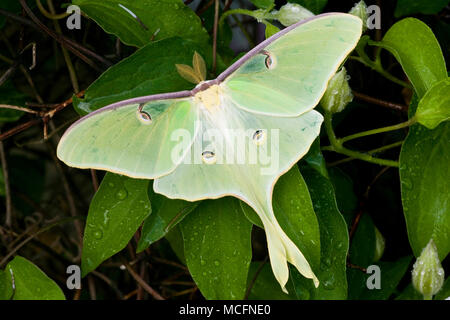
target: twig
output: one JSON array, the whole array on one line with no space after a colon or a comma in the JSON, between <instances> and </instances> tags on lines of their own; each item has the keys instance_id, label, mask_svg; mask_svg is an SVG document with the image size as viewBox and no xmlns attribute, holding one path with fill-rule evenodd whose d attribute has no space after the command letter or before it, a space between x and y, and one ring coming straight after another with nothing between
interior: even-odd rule
<instances>
[{"instance_id":1,"label":"twig","mask_svg":"<svg viewBox=\"0 0 450 320\"><path fill-rule=\"evenodd\" d=\"M347 266L350 268L359 270L365 273L367 272L367 269L357 265L353 264L349 262L347 262Z\"/></svg>"},{"instance_id":2,"label":"twig","mask_svg":"<svg viewBox=\"0 0 450 320\"><path fill-rule=\"evenodd\" d=\"M91 299L92 300L96 300L96 289L94 280L90 274L87 278L88 284L89 292Z\"/></svg>"},{"instance_id":3,"label":"twig","mask_svg":"<svg viewBox=\"0 0 450 320\"><path fill-rule=\"evenodd\" d=\"M196 13L199 17L201 15L208 10L209 7L213 4L215 0L210 0L206 5L201 8L198 9Z\"/></svg>"},{"instance_id":4,"label":"twig","mask_svg":"<svg viewBox=\"0 0 450 320\"><path fill-rule=\"evenodd\" d=\"M90 59L79 51L84 51L84 53L88 53L106 65L110 67L111 63L105 64L107 60L101 57L90 50L85 48L71 40L63 36L56 33L50 29L37 18L32 11L27 5L25 0L19 0L23 8L28 15L40 29L46 33L57 41L93 68L101 72L102 70Z\"/></svg>"},{"instance_id":5,"label":"twig","mask_svg":"<svg viewBox=\"0 0 450 320\"><path fill-rule=\"evenodd\" d=\"M94 190L94 192L98 192L97 191L99 187L99 184L95 169L92 169L90 170L91 174L92 182Z\"/></svg>"},{"instance_id":6,"label":"twig","mask_svg":"<svg viewBox=\"0 0 450 320\"><path fill-rule=\"evenodd\" d=\"M9 259L12 256L20 249L34 238L39 235L53 228L54 227L64 223L69 222L80 219L84 219L84 217L80 217L78 216L76 217L72 217L64 218L56 222L46 226L34 233L29 236L10 251L8 253L0 262L0 267L2 267Z\"/></svg>"},{"instance_id":7,"label":"twig","mask_svg":"<svg viewBox=\"0 0 450 320\"><path fill-rule=\"evenodd\" d=\"M64 190L68 203L70 213L72 217L77 216L77 211L76 204L71 191L68 181L61 163L54 152L52 146L49 141L48 145L50 153L55 163L57 169L61 178ZM78 237L79 243L81 245L83 240L82 237L82 228L80 222L77 220L75 220L75 225Z\"/></svg>"},{"instance_id":8,"label":"twig","mask_svg":"<svg viewBox=\"0 0 450 320\"><path fill-rule=\"evenodd\" d=\"M2 167L4 184L5 188L6 208L6 214L5 225L9 228L11 227L12 223L12 204L10 188L9 177L8 169L8 165L5 152L4 145L2 141L0 141L0 155Z\"/></svg>"},{"instance_id":9,"label":"twig","mask_svg":"<svg viewBox=\"0 0 450 320\"><path fill-rule=\"evenodd\" d=\"M59 103L56 107L42 115L41 118L37 119L33 119L27 122L17 126L1 134L0 135L0 141L2 141L8 138L29 128L39 123L45 119L46 118L47 118L51 119L55 114L65 108L69 105L72 104L72 98L69 98L69 99L60 104ZM84 91L81 91L75 96L80 97L84 94Z\"/></svg>"},{"instance_id":10,"label":"twig","mask_svg":"<svg viewBox=\"0 0 450 320\"><path fill-rule=\"evenodd\" d=\"M408 108L406 105L402 105L386 101L369 96L365 94L354 91L353 92L354 96L358 99L373 104L392 109L398 111L407 112Z\"/></svg>"},{"instance_id":11,"label":"twig","mask_svg":"<svg viewBox=\"0 0 450 320\"><path fill-rule=\"evenodd\" d=\"M61 48L67 68L69 72L71 82L75 93L77 93L80 91L77 76L73 64L70 58L70 56L66 48L61 43ZM55 29L58 34L62 35L62 31L58 21L57 20L53 20L53 22ZM52 14L55 14L55 11L52 0L47 0L47 3Z\"/></svg>"},{"instance_id":12,"label":"twig","mask_svg":"<svg viewBox=\"0 0 450 320\"><path fill-rule=\"evenodd\" d=\"M233 0L227 0L225 3L223 10L223 12L228 11L230 8L233 2Z\"/></svg>"},{"instance_id":13,"label":"twig","mask_svg":"<svg viewBox=\"0 0 450 320\"><path fill-rule=\"evenodd\" d=\"M10 137L27 129L41 122L43 120L41 119L33 119L25 123L19 125L1 134L0 135L0 141L2 141Z\"/></svg>"},{"instance_id":14,"label":"twig","mask_svg":"<svg viewBox=\"0 0 450 320\"><path fill-rule=\"evenodd\" d=\"M19 65L19 62L16 61L13 65L10 66L7 70L0 78L0 86L4 83L14 74L17 69Z\"/></svg>"},{"instance_id":15,"label":"twig","mask_svg":"<svg viewBox=\"0 0 450 320\"><path fill-rule=\"evenodd\" d=\"M69 16L70 14L66 12L60 14L56 14L52 9L51 12L49 12L45 9L40 0L36 0L36 3L39 10L46 18L53 20L57 20L62 19ZM50 8L50 3L49 6ZM48 1L47 2L48 4Z\"/></svg>"},{"instance_id":16,"label":"twig","mask_svg":"<svg viewBox=\"0 0 450 320\"><path fill-rule=\"evenodd\" d=\"M128 263L124 261L123 263L130 274L139 284L139 285L143 287L143 289L149 293L154 299L159 300L165 300L161 295L144 281L133 269Z\"/></svg>"},{"instance_id":17,"label":"twig","mask_svg":"<svg viewBox=\"0 0 450 320\"><path fill-rule=\"evenodd\" d=\"M0 109L11 109L20 111L33 114L39 114L39 112L37 111L22 107L10 105L0 104Z\"/></svg>"}]
</instances>

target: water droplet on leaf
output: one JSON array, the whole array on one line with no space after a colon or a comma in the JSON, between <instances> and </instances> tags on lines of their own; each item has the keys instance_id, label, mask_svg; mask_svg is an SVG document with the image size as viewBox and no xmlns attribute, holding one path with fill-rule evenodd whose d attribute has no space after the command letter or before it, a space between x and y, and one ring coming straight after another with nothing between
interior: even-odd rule
<instances>
[{"instance_id":1,"label":"water droplet on leaf","mask_svg":"<svg viewBox=\"0 0 450 320\"><path fill-rule=\"evenodd\" d=\"M122 200L126 199L128 195L128 192L124 189L119 189L121 190L117 191L116 196L117 199Z\"/></svg>"},{"instance_id":2,"label":"water droplet on leaf","mask_svg":"<svg viewBox=\"0 0 450 320\"><path fill-rule=\"evenodd\" d=\"M96 230L93 234L94 238L98 240L102 238L103 234L104 233L100 230Z\"/></svg>"}]
</instances>

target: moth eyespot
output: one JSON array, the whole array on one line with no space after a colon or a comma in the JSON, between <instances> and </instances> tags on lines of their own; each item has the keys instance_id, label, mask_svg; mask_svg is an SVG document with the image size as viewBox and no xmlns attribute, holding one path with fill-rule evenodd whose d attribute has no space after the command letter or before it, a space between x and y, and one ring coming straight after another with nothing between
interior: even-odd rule
<instances>
[{"instance_id":1,"label":"moth eyespot","mask_svg":"<svg viewBox=\"0 0 450 320\"><path fill-rule=\"evenodd\" d=\"M202 159L205 164L214 164L216 161L216 156L214 152L210 151L205 151L203 152L202 153Z\"/></svg>"},{"instance_id":2,"label":"moth eyespot","mask_svg":"<svg viewBox=\"0 0 450 320\"><path fill-rule=\"evenodd\" d=\"M150 114L148 112L141 110L141 107L137 112L137 117L141 123L146 124L150 124L152 123L152 119Z\"/></svg>"},{"instance_id":3,"label":"moth eyespot","mask_svg":"<svg viewBox=\"0 0 450 320\"><path fill-rule=\"evenodd\" d=\"M253 140L256 145L260 145L264 143L266 139L266 132L263 130L259 129L255 131L252 137Z\"/></svg>"},{"instance_id":4,"label":"moth eyespot","mask_svg":"<svg viewBox=\"0 0 450 320\"><path fill-rule=\"evenodd\" d=\"M265 50L264 50L260 52L266 56L264 62L267 69L273 69L275 66L275 59L272 54Z\"/></svg>"},{"instance_id":5,"label":"moth eyespot","mask_svg":"<svg viewBox=\"0 0 450 320\"><path fill-rule=\"evenodd\" d=\"M268 69L270 69L272 65L273 62L271 57L270 56L266 56L265 60L265 64Z\"/></svg>"}]
</instances>

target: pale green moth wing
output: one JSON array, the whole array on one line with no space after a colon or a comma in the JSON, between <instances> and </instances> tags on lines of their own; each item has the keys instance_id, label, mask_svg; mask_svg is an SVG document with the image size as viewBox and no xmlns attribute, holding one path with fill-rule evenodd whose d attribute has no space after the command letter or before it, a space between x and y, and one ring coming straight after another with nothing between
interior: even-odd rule
<instances>
[{"instance_id":1,"label":"pale green moth wing","mask_svg":"<svg viewBox=\"0 0 450 320\"><path fill-rule=\"evenodd\" d=\"M318 103L325 91L329 80L335 73L348 54L354 49L360 37L362 29L362 21L356 16L345 14L323 14L301 24L297 24L285 29L268 39L269 45L259 46L252 50L258 53L251 58L238 61L226 71L217 79L224 80L224 92L229 95L239 107L251 112L261 113L269 115L290 116L299 115L314 108Z\"/></svg>"},{"instance_id":2,"label":"pale green moth wing","mask_svg":"<svg viewBox=\"0 0 450 320\"><path fill-rule=\"evenodd\" d=\"M291 168L308 150L314 139L318 136L323 118L320 113L312 110L298 117L271 117L247 112L234 103L225 93L220 98L220 104L206 108L200 108L201 131L183 161L172 174L154 180L154 190L170 198L179 198L191 201L207 198L217 198L229 195L237 197L249 204L258 214L264 225L267 237L270 259L275 276L284 290L289 274L287 262L292 263L305 277L310 278L318 285L318 281L302 253L283 231L275 218L272 207L272 192L277 179Z\"/></svg>"},{"instance_id":3,"label":"pale green moth wing","mask_svg":"<svg viewBox=\"0 0 450 320\"><path fill-rule=\"evenodd\" d=\"M126 175L131 177L152 179L169 173L174 170L190 147L196 134L196 125L198 117L198 108L193 105L192 98L180 98L178 99L156 100L139 103L143 99L127 100L126 105L120 103L95 111L78 121L67 130L60 141L57 150L57 157L70 166L81 168L91 168L109 171ZM190 135L190 139L185 146L180 146L178 142L171 139L171 133L180 128L184 128ZM177 144L177 153L172 151Z\"/></svg>"},{"instance_id":4,"label":"pale green moth wing","mask_svg":"<svg viewBox=\"0 0 450 320\"><path fill-rule=\"evenodd\" d=\"M288 237L278 223L272 209L272 192L277 179L292 167L308 150L319 133L323 118L318 112L311 110L318 103L326 88L328 82L344 59L356 45L361 33L361 19L345 14L333 13L321 15L287 28L258 45L214 80L202 82L192 90L137 98L120 102L94 112L75 123L64 135L58 147L58 157L70 166L108 170L137 178L155 179L154 190L170 198L179 198L191 201L232 195L248 203L258 214L265 227L271 263L275 276L284 290L289 276L288 262L292 263L305 277L312 279L317 287L319 282L302 253Z\"/></svg>"}]
</instances>

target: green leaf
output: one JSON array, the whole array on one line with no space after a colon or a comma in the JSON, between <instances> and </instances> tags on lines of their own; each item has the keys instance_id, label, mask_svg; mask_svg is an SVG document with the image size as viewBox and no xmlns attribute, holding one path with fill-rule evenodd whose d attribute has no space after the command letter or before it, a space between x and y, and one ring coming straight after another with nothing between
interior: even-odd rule
<instances>
[{"instance_id":1,"label":"green leaf","mask_svg":"<svg viewBox=\"0 0 450 320\"><path fill-rule=\"evenodd\" d=\"M180 223L183 236L186 261L191 275L206 299L242 299L245 294L248 270L252 256L251 243L251 225L244 216L237 199L228 197L215 200L208 200L204 201Z\"/></svg>"},{"instance_id":2,"label":"green leaf","mask_svg":"<svg viewBox=\"0 0 450 320\"><path fill-rule=\"evenodd\" d=\"M149 0L145 1L123 0L73 0L72 3L79 6L84 13L94 20L108 33L116 35L125 44L138 47L142 47L154 40L160 40L176 36L186 39L189 39L199 43L206 43L208 40L208 35L202 26L200 18L188 7L180 0ZM134 14L137 18L133 17Z\"/></svg>"},{"instance_id":3,"label":"green leaf","mask_svg":"<svg viewBox=\"0 0 450 320\"><path fill-rule=\"evenodd\" d=\"M186 265L186 259L184 253L184 243L183 236L181 230L181 229L178 224L177 226L171 229L165 236L166 240L169 242L170 246L178 258L182 263Z\"/></svg>"},{"instance_id":4,"label":"green leaf","mask_svg":"<svg viewBox=\"0 0 450 320\"><path fill-rule=\"evenodd\" d=\"M281 177L275 186L273 194L273 207L274 213L280 225L288 236L300 250L310 264L313 270L317 269L320 263L320 236L319 225L312 204L309 192L305 182L297 166L295 166ZM262 223L257 215L252 208L242 202L242 207L247 218L256 225L262 228Z\"/></svg>"},{"instance_id":5,"label":"green leaf","mask_svg":"<svg viewBox=\"0 0 450 320\"><path fill-rule=\"evenodd\" d=\"M412 284L409 284L402 292L400 295L395 298L395 300L423 300L423 295L416 291Z\"/></svg>"},{"instance_id":6,"label":"green leaf","mask_svg":"<svg viewBox=\"0 0 450 320\"><path fill-rule=\"evenodd\" d=\"M434 300L444 300L450 297L450 277L447 277L447 278L444 283L442 288L441 289L436 295L434 298Z\"/></svg>"},{"instance_id":7,"label":"green leaf","mask_svg":"<svg viewBox=\"0 0 450 320\"><path fill-rule=\"evenodd\" d=\"M318 219L320 230L321 257L320 266L320 271L316 274L322 284L316 289L310 283L310 295L312 299L325 299L327 300L346 299L347 295L347 288L346 265L348 246L348 236L347 225L337 206L335 195L332 183L317 171L309 167L302 168L302 173L308 186L316 214Z\"/></svg>"},{"instance_id":8,"label":"green leaf","mask_svg":"<svg viewBox=\"0 0 450 320\"><path fill-rule=\"evenodd\" d=\"M372 220L368 214L363 214L361 217L351 242L349 253L349 259L352 264L366 269L373 262L375 255L376 240L375 227ZM367 288L366 283L368 276L367 274L359 269L352 268L348 268L347 273L349 290L348 293L348 299L353 300L359 298Z\"/></svg>"},{"instance_id":9,"label":"green leaf","mask_svg":"<svg viewBox=\"0 0 450 320\"><path fill-rule=\"evenodd\" d=\"M178 74L175 64L191 64L194 52L197 51L208 60L209 56L204 54L204 48L201 48L191 41L185 40L178 38L172 38L151 43L139 50L129 57L123 60L109 69L104 73L87 89L84 99L74 98L74 106L78 113L84 115L90 112L112 103L131 98L153 94L177 91L191 89L192 85Z\"/></svg>"},{"instance_id":10,"label":"green leaf","mask_svg":"<svg viewBox=\"0 0 450 320\"><path fill-rule=\"evenodd\" d=\"M419 124L412 126L404 143L400 155L400 177L403 208L407 226L409 240L415 256L418 257L431 238L433 238L438 250L441 261L445 258L450 251L450 205L448 200L450 175L450 150L447 145L450 140L450 124L446 122L441 124L433 130L429 130Z\"/></svg>"},{"instance_id":11,"label":"green leaf","mask_svg":"<svg viewBox=\"0 0 450 320\"><path fill-rule=\"evenodd\" d=\"M381 283L381 289L374 289L370 290L366 288L358 299L369 300L387 300L394 292L401 280L405 275L411 262L412 258L411 256L406 256L394 262L379 262L376 264L380 267L381 275L380 281ZM369 274L365 277L369 277Z\"/></svg>"},{"instance_id":12,"label":"green leaf","mask_svg":"<svg viewBox=\"0 0 450 320\"><path fill-rule=\"evenodd\" d=\"M288 0L288 2L295 3L297 3L301 5L315 14L317 14L322 13L322 12L328 1L329 0Z\"/></svg>"},{"instance_id":13,"label":"green leaf","mask_svg":"<svg viewBox=\"0 0 450 320\"><path fill-rule=\"evenodd\" d=\"M7 81L2 85L0 87L0 104L16 106L25 107L25 103L27 99L27 96L17 90L11 81ZM0 108L0 123L5 122L14 122L21 118L24 112L16 110Z\"/></svg>"},{"instance_id":14,"label":"green leaf","mask_svg":"<svg viewBox=\"0 0 450 320\"><path fill-rule=\"evenodd\" d=\"M252 262L249 270L247 287L252 286L248 296L248 300L293 300L292 294L288 295L282 291L280 286L273 274L270 264L266 263L261 267L261 262Z\"/></svg>"},{"instance_id":15,"label":"green leaf","mask_svg":"<svg viewBox=\"0 0 450 320\"><path fill-rule=\"evenodd\" d=\"M450 78L447 78L436 83L431 89L427 91L423 98L420 101L416 113L416 117L419 123L425 126L429 129L433 129L442 122L450 119Z\"/></svg>"},{"instance_id":16,"label":"green leaf","mask_svg":"<svg viewBox=\"0 0 450 320\"><path fill-rule=\"evenodd\" d=\"M448 0L432 0L434 1L426 0L397 0L397 4L396 6L394 15L397 17L405 16L419 13L431 15L439 12L447 6L450 1Z\"/></svg>"},{"instance_id":17,"label":"green leaf","mask_svg":"<svg viewBox=\"0 0 450 320\"><path fill-rule=\"evenodd\" d=\"M137 252L140 252L144 250L153 243L161 239L173 228L198 206L199 202L192 202L176 199L170 199L162 195L150 191L149 197L152 208L152 213L145 221L142 230L141 237L138 244Z\"/></svg>"},{"instance_id":18,"label":"green leaf","mask_svg":"<svg viewBox=\"0 0 450 320\"><path fill-rule=\"evenodd\" d=\"M9 300L13 295L12 283L11 274L7 271L0 270L0 301L3 300Z\"/></svg>"},{"instance_id":19,"label":"green leaf","mask_svg":"<svg viewBox=\"0 0 450 320\"><path fill-rule=\"evenodd\" d=\"M384 48L390 51L400 63L404 71L413 85L416 92L420 99L437 82L447 78L447 73L445 63L441 49L438 42L430 28L425 24L419 20L414 18L406 18L393 25L388 31L381 42L370 42L370 43Z\"/></svg>"},{"instance_id":20,"label":"green leaf","mask_svg":"<svg viewBox=\"0 0 450 320\"><path fill-rule=\"evenodd\" d=\"M133 179L123 176L107 172L98 190L90 204L83 241L82 264L82 274L83 276L93 270L101 263L124 248L147 216L151 213L151 206L147 195L147 191L149 180L143 180Z\"/></svg>"},{"instance_id":21,"label":"green leaf","mask_svg":"<svg viewBox=\"0 0 450 320\"><path fill-rule=\"evenodd\" d=\"M305 161L309 166L317 171L323 176L326 178L329 178L325 160L322 154L320 147L320 138L318 137L313 143L310 148L308 152L302 159L302 161Z\"/></svg>"},{"instance_id":22,"label":"green leaf","mask_svg":"<svg viewBox=\"0 0 450 320\"><path fill-rule=\"evenodd\" d=\"M258 8L262 9L266 9L269 10L273 8L275 4L274 1L275 0L251 0L249 1Z\"/></svg>"},{"instance_id":23,"label":"green leaf","mask_svg":"<svg viewBox=\"0 0 450 320\"><path fill-rule=\"evenodd\" d=\"M352 221L353 217L356 212L358 205L358 200L355 194L354 188L353 181L345 172L340 169L336 167L331 167L328 171L329 176L332 183L335 191L337 204L340 211L344 217L348 225L350 225Z\"/></svg>"},{"instance_id":24,"label":"green leaf","mask_svg":"<svg viewBox=\"0 0 450 320\"><path fill-rule=\"evenodd\" d=\"M44 272L31 262L26 259L19 256L16 256L5 268L6 277L12 273L15 287L13 299L16 300L66 300L63 292L57 284L47 276Z\"/></svg>"},{"instance_id":25,"label":"green leaf","mask_svg":"<svg viewBox=\"0 0 450 320\"><path fill-rule=\"evenodd\" d=\"M280 29L272 24L268 22L266 23L265 24L265 37L266 39L270 37L280 31Z\"/></svg>"}]
</instances>

